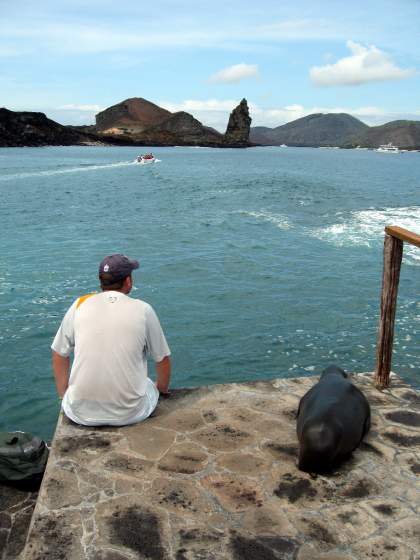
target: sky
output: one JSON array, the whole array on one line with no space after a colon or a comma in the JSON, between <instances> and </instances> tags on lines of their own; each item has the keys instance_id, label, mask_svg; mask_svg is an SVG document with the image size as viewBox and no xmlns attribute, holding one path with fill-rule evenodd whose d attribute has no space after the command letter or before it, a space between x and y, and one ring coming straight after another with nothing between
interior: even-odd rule
<instances>
[{"instance_id":1,"label":"sky","mask_svg":"<svg viewBox=\"0 0 420 560\"><path fill-rule=\"evenodd\" d=\"M0 0L0 106L13 110L41 111L62 124L94 124L96 113L127 98L142 97L172 111L185 110L206 125L225 131L230 112L243 97L247 99L253 126L277 126L312 113L346 112L372 126L398 119L420 119L420 0L370 0L346 2L339 0L223 0L154 0L150 2L127 0L40 0L36 2L19 0Z\"/></svg>"}]
</instances>

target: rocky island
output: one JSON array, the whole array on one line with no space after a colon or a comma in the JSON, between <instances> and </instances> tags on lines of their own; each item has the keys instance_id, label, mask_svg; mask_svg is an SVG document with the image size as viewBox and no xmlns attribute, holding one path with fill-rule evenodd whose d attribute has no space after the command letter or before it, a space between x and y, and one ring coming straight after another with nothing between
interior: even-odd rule
<instances>
[{"instance_id":1,"label":"rocky island","mask_svg":"<svg viewBox=\"0 0 420 560\"><path fill-rule=\"evenodd\" d=\"M301 147L334 147L349 148L364 147L373 149L390 142L401 149L414 150L420 150L420 121L394 121L380 126L370 127L358 119L346 113L329 113L325 114L320 113L309 115L277 127L273 128L259 126L251 128L250 139L253 144L278 146L283 145Z\"/></svg>"},{"instance_id":2,"label":"rocky island","mask_svg":"<svg viewBox=\"0 0 420 560\"><path fill-rule=\"evenodd\" d=\"M88 145L94 143L117 145L158 146L176 146L243 147L250 146L249 138L251 122L247 102L244 98L231 114L225 135L212 128L204 125L188 113L183 111L172 113L142 98L130 98L97 114L95 125L78 127L64 126L49 119L43 113L27 112L16 112L0 108L0 147L42 146L51 145Z\"/></svg>"},{"instance_id":3,"label":"rocky island","mask_svg":"<svg viewBox=\"0 0 420 560\"><path fill-rule=\"evenodd\" d=\"M393 121L380 126L371 127L347 113L312 114L273 128L261 126L252 127L247 100L243 99L231 113L225 134L203 124L186 111L171 112L143 98L127 99L96 114L94 126L65 126L51 120L45 114L37 112L17 112L0 108L0 147L42 146L55 145L90 145L94 144L136 146L201 146L225 148L241 148L253 146L286 146L307 147L376 148L383 144L391 143L405 150L420 150L420 121Z\"/></svg>"},{"instance_id":4,"label":"rocky island","mask_svg":"<svg viewBox=\"0 0 420 560\"><path fill-rule=\"evenodd\" d=\"M341 146L347 142L350 142L354 136L363 134L365 130L369 128L366 124L348 114L343 113L341 114L312 114L296 120L274 128L262 127L254 127L251 131L251 140L256 143L263 145L278 145L285 144L289 146L309 147L330 146Z\"/></svg>"},{"instance_id":5,"label":"rocky island","mask_svg":"<svg viewBox=\"0 0 420 560\"><path fill-rule=\"evenodd\" d=\"M364 130L362 134L355 137L344 147L353 147L357 146L371 148L375 148L383 144L391 143L397 146L401 149L414 150L420 150L420 121L396 120L380 126L370 127Z\"/></svg>"},{"instance_id":6,"label":"rocky island","mask_svg":"<svg viewBox=\"0 0 420 560\"><path fill-rule=\"evenodd\" d=\"M172 113L142 98L130 98L101 112L96 115L96 124L88 129L106 142L115 142L119 144L156 145L162 146L181 145L204 145L217 146L222 143L223 135L213 129L206 127L191 115L183 111Z\"/></svg>"},{"instance_id":7,"label":"rocky island","mask_svg":"<svg viewBox=\"0 0 420 560\"><path fill-rule=\"evenodd\" d=\"M227 128L224 139L225 146L236 147L246 147L250 145L249 141L251 120L246 100L242 99L241 103L231 112Z\"/></svg>"},{"instance_id":8,"label":"rocky island","mask_svg":"<svg viewBox=\"0 0 420 560\"><path fill-rule=\"evenodd\" d=\"M210 127L204 125L188 113L183 111L172 113L142 98L130 98L101 112L96 115L96 125L84 131L95 134L103 141L129 145L133 144L140 145L169 146L178 145L183 146L246 147L250 145L249 138L251 120L249 114L247 102L244 98L231 114L225 135Z\"/></svg>"},{"instance_id":9,"label":"rocky island","mask_svg":"<svg viewBox=\"0 0 420 560\"><path fill-rule=\"evenodd\" d=\"M38 112L19 112L11 111L5 108L0 108L0 147L20 147L29 146L64 145L87 144L95 142L96 138L92 135L68 126L64 126L52 120L48 119L44 113Z\"/></svg>"}]
</instances>

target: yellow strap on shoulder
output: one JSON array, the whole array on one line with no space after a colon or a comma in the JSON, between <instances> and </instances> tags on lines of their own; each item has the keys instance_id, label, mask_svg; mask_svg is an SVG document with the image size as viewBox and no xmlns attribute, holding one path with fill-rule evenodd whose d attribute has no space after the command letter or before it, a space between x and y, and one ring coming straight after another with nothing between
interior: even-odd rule
<instances>
[{"instance_id":1,"label":"yellow strap on shoulder","mask_svg":"<svg viewBox=\"0 0 420 560\"><path fill-rule=\"evenodd\" d=\"M91 294L87 294L83 296L80 297L77 302L76 309L80 307L80 305L90 297L96 294L92 293Z\"/></svg>"}]
</instances>

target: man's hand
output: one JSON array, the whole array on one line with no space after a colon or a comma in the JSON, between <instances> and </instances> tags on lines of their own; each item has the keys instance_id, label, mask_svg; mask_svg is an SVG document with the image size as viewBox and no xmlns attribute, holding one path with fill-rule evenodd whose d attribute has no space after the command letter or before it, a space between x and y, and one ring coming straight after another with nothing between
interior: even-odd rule
<instances>
[{"instance_id":1,"label":"man's hand","mask_svg":"<svg viewBox=\"0 0 420 560\"><path fill-rule=\"evenodd\" d=\"M160 394L164 396L169 396L169 386L171 374L171 364L169 356L166 356L163 360L155 364L156 369L157 379L156 386Z\"/></svg>"},{"instance_id":2,"label":"man's hand","mask_svg":"<svg viewBox=\"0 0 420 560\"><path fill-rule=\"evenodd\" d=\"M53 349L52 354L52 365L55 378L56 388L58 394L62 399L68 386L70 363L70 357L64 357L57 353Z\"/></svg>"}]
</instances>

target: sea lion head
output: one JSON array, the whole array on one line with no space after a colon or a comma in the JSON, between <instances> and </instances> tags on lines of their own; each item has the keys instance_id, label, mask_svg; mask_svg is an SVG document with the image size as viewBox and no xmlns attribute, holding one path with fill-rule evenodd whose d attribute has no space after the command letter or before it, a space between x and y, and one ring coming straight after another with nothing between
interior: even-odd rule
<instances>
[{"instance_id":1,"label":"sea lion head","mask_svg":"<svg viewBox=\"0 0 420 560\"><path fill-rule=\"evenodd\" d=\"M321 376L322 379L324 376L333 375L338 375L344 378L348 377L347 373L341 368L335 365L331 365L324 369Z\"/></svg>"},{"instance_id":2,"label":"sea lion head","mask_svg":"<svg viewBox=\"0 0 420 560\"><path fill-rule=\"evenodd\" d=\"M300 443L298 463L298 468L303 471L311 473L322 473L330 470L337 456L337 452L339 447L340 431L337 426L332 426L322 423L306 427L303 431Z\"/></svg>"}]
</instances>

